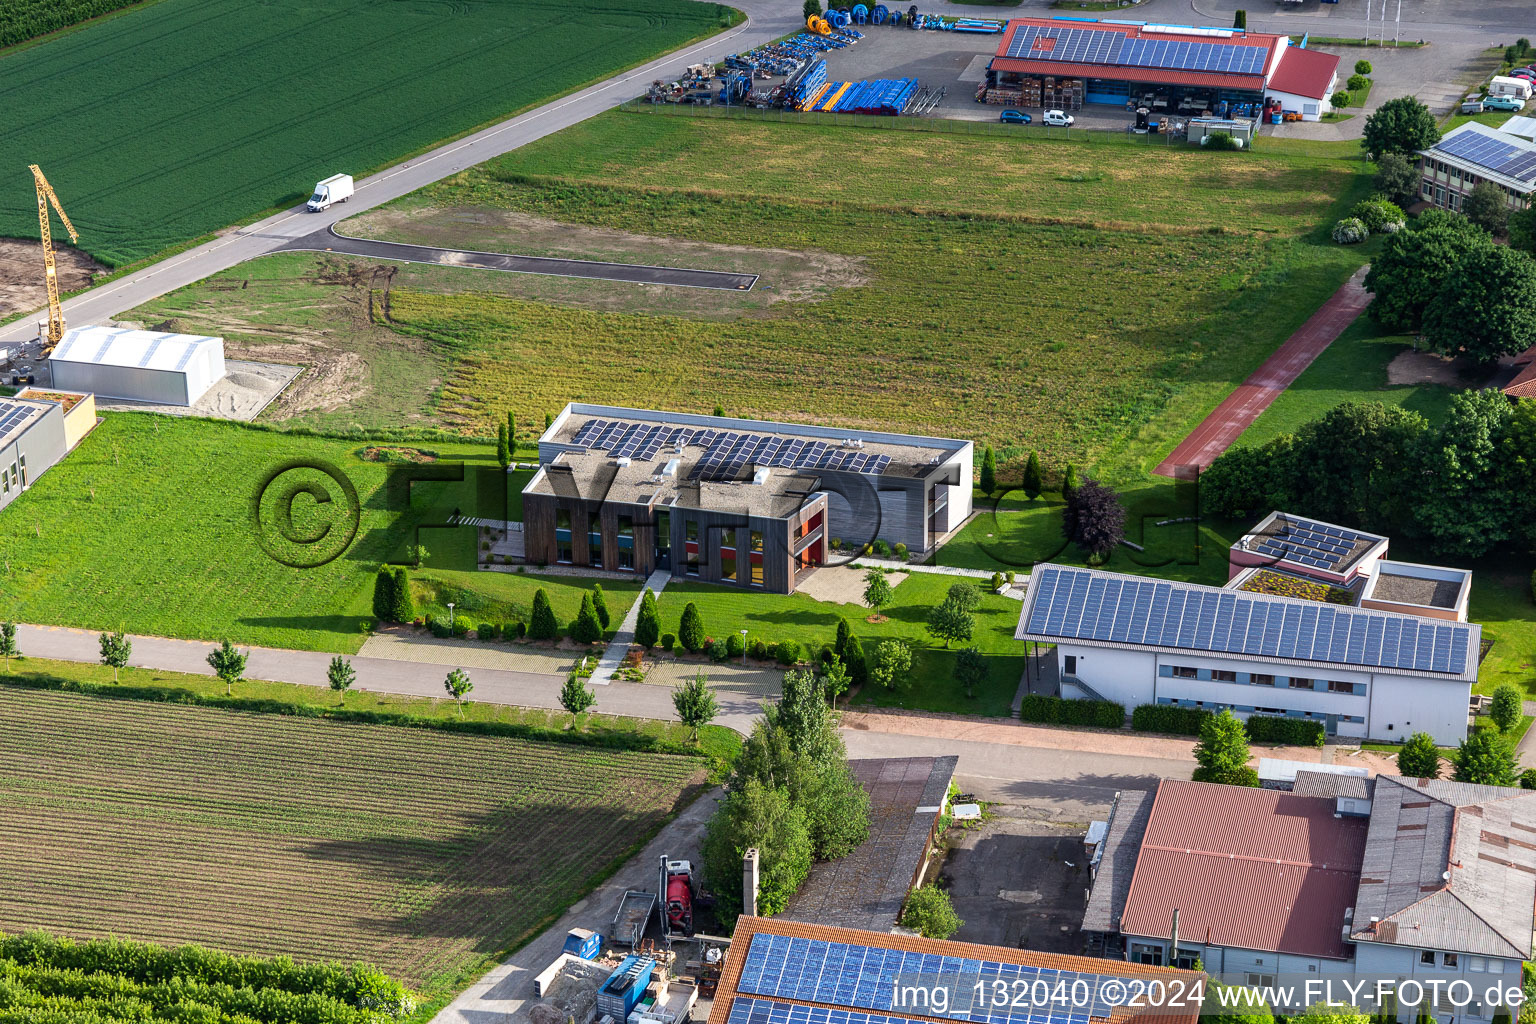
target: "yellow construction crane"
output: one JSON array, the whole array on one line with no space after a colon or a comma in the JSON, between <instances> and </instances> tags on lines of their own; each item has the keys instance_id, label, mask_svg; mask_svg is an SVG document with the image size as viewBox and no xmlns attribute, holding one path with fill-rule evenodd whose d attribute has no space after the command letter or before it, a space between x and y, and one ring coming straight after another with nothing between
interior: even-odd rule
<instances>
[{"instance_id":1,"label":"yellow construction crane","mask_svg":"<svg viewBox=\"0 0 1536 1024\"><path fill-rule=\"evenodd\" d=\"M62 339L64 324L59 297L55 256L52 244L49 209L50 202L68 231L72 243L78 240L78 235L56 196L55 192L37 165L28 165L35 180L41 241L44 257L49 316L47 334L41 347L41 355L45 358Z\"/></svg>"}]
</instances>

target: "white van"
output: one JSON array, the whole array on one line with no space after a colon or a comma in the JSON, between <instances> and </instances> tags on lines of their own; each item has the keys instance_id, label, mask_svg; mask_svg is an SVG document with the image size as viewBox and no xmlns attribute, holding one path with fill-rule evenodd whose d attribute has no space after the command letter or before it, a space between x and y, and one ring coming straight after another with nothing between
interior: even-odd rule
<instances>
[{"instance_id":1,"label":"white van","mask_svg":"<svg viewBox=\"0 0 1536 1024\"><path fill-rule=\"evenodd\" d=\"M354 191L353 177L346 174L337 174L318 182L312 195L305 205L312 212L323 211L335 203L344 202L352 196Z\"/></svg>"},{"instance_id":2,"label":"white van","mask_svg":"<svg viewBox=\"0 0 1536 1024\"><path fill-rule=\"evenodd\" d=\"M1489 96L1504 96L1518 99L1523 101L1531 99L1532 94L1532 83L1524 79L1506 76L1496 76L1491 79L1488 91Z\"/></svg>"}]
</instances>

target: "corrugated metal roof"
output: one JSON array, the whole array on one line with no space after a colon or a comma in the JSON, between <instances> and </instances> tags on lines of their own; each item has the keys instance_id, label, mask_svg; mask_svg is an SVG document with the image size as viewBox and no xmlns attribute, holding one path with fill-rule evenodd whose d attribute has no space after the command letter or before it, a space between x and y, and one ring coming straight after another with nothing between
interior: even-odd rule
<instances>
[{"instance_id":1,"label":"corrugated metal roof","mask_svg":"<svg viewBox=\"0 0 1536 1024\"><path fill-rule=\"evenodd\" d=\"M1196 72L1116 65L1090 65L999 57L995 57L989 66L995 70L1050 76L1080 78L1095 78L1151 84L1184 85L1210 88L1258 91L1263 89L1263 76Z\"/></svg>"},{"instance_id":2,"label":"corrugated metal roof","mask_svg":"<svg viewBox=\"0 0 1536 1024\"><path fill-rule=\"evenodd\" d=\"M185 370L194 356L203 348L222 344L221 338L97 326L87 326L67 331L50 358L54 361L139 368L178 372Z\"/></svg>"},{"instance_id":3,"label":"corrugated metal roof","mask_svg":"<svg viewBox=\"0 0 1536 1024\"><path fill-rule=\"evenodd\" d=\"M1381 775L1375 787L1369 833L1356 900L1355 939L1472 954L1530 959L1533 941L1533 910L1536 906L1536 791Z\"/></svg>"},{"instance_id":4,"label":"corrugated metal roof","mask_svg":"<svg viewBox=\"0 0 1536 1024\"><path fill-rule=\"evenodd\" d=\"M1295 795L1327 798L1335 800L1341 797L1358 800L1370 800L1375 781L1367 776L1327 773L1314 770L1302 770L1295 775L1292 791Z\"/></svg>"},{"instance_id":5,"label":"corrugated metal roof","mask_svg":"<svg viewBox=\"0 0 1536 1024\"><path fill-rule=\"evenodd\" d=\"M1123 934L1169 938L1173 909L1179 908L1181 936L1189 942L1342 959L1351 954L1342 937L1344 913L1356 891L1367 832L1365 820L1334 817L1334 801L1277 791L1168 780L1159 784L1121 923Z\"/></svg>"},{"instance_id":6,"label":"corrugated metal roof","mask_svg":"<svg viewBox=\"0 0 1536 1024\"><path fill-rule=\"evenodd\" d=\"M1267 83L1267 89L1318 99L1328 96L1330 88L1334 83L1340 58L1336 55L1289 45L1282 56L1278 66Z\"/></svg>"},{"instance_id":7,"label":"corrugated metal roof","mask_svg":"<svg viewBox=\"0 0 1536 1024\"><path fill-rule=\"evenodd\" d=\"M1134 790L1118 792L1109 822L1105 844L1093 882L1082 926L1083 930L1112 934L1118 932L1152 806L1149 792Z\"/></svg>"}]
</instances>

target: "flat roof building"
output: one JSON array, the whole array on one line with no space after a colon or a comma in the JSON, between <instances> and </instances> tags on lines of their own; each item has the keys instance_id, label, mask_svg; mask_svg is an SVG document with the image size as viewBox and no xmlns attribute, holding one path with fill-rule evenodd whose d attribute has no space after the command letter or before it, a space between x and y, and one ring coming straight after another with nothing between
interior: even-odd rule
<instances>
[{"instance_id":1,"label":"flat roof building","mask_svg":"<svg viewBox=\"0 0 1536 1024\"><path fill-rule=\"evenodd\" d=\"M989 102L1009 102L1015 105L1075 107L1085 102L1119 104L1146 101L1154 114L1215 112L1224 117L1237 104L1256 109L1270 99L1312 121L1328 111L1337 78L1338 56L1292 46L1287 36L1224 28L1166 25L1117 19L1071 18L1011 18L988 70L987 87L1003 94L986 96Z\"/></svg>"},{"instance_id":2,"label":"flat roof building","mask_svg":"<svg viewBox=\"0 0 1536 1024\"><path fill-rule=\"evenodd\" d=\"M0 398L0 509L4 509L24 492L46 470L62 459L69 449L66 437L63 406L61 402L18 398Z\"/></svg>"},{"instance_id":3,"label":"flat roof building","mask_svg":"<svg viewBox=\"0 0 1536 1024\"><path fill-rule=\"evenodd\" d=\"M1498 187L1511 211L1528 207L1536 190L1536 142L1477 122L1467 122L1448 132L1432 146L1418 152L1421 176L1421 199L1439 208L1460 211L1464 198L1480 182L1487 181Z\"/></svg>"},{"instance_id":4,"label":"flat roof building","mask_svg":"<svg viewBox=\"0 0 1536 1024\"><path fill-rule=\"evenodd\" d=\"M539 442L540 469L523 490L525 558L535 564L570 564L650 575L653 571L781 593L792 592L797 575L825 563L832 538L854 551L878 539L923 554L970 515L973 445L968 441L572 403L556 417Z\"/></svg>"},{"instance_id":5,"label":"flat roof building","mask_svg":"<svg viewBox=\"0 0 1536 1024\"><path fill-rule=\"evenodd\" d=\"M62 389L93 393L99 397L121 399L157 405L190 406L226 373L223 347L221 338L98 326L69 329L48 360L54 386Z\"/></svg>"}]
</instances>

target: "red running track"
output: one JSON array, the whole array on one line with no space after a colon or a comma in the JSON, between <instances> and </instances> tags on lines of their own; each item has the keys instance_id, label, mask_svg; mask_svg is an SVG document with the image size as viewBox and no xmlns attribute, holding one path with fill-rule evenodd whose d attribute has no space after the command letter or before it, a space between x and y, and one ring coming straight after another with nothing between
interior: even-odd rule
<instances>
[{"instance_id":1,"label":"red running track","mask_svg":"<svg viewBox=\"0 0 1536 1024\"><path fill-rule=\"evenodd\" d=\"M1161 476L1189 478L1209 467L1336 338L1363 312L1371 297L1362 284L1367 268L1362 267L1262 364L1200 423L1153 472Z\"/></svg>"}]
</instances>

